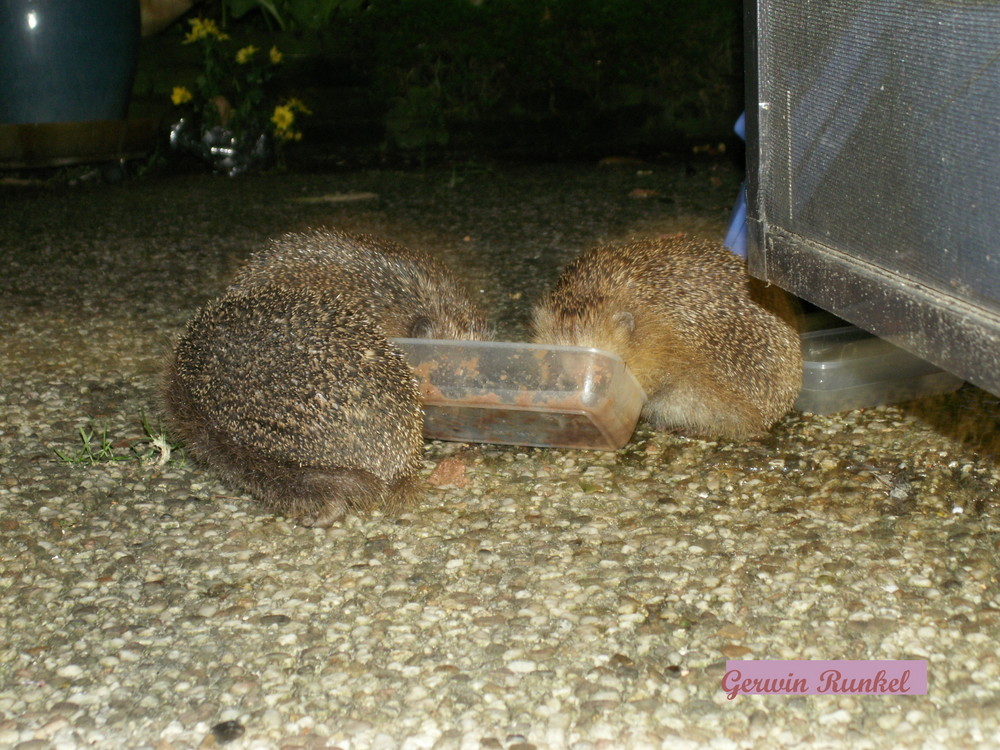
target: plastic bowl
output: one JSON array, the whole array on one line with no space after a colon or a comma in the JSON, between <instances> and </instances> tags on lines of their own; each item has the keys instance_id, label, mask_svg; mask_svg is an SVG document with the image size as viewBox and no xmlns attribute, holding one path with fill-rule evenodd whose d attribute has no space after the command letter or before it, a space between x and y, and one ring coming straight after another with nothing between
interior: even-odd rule
<instances>
[{"instance_id":1,"label":"plastic bowl","mask_svg":"<svg viewBox=\"0 0 1000 750\"><path fill-rule=\"evenodd\" d=\"M801 411L822 414L894 403L954 391L963 384L963 380L869 333L830 316L806 316L805 331L801 335L804 364L802 389L795 403L795 408Z\"/></svg>"},{"instance_id":2,"label":"plastic bowl","mask_svg":"<svg viewBox=\"0 0 1000 750\"><path fill-rule=\"evenodd\" d=\"M427 438L453 441L604 450L616 450L627 443L633 432L646 396L618 356L593 349L507 342L489 342L393 338L416 374L424 407L424 433Z\"/></svg>"}]
</instances>

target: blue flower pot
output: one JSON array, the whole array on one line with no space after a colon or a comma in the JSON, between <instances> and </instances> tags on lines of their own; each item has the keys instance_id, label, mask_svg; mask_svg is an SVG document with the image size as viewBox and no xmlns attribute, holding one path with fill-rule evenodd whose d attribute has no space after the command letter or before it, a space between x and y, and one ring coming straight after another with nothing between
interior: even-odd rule
<instances>
[{"instance_id":1,"label":"blue flower pot","mask_svg":"<svg viewBox=\"0 0 1000 750\"><path fill-rule=\"evenodd\" d=\"M140 6L138 0L0 0L0 123L21 124L125 119L135 70L140 33Z\"/></svg>"}]
</instances>

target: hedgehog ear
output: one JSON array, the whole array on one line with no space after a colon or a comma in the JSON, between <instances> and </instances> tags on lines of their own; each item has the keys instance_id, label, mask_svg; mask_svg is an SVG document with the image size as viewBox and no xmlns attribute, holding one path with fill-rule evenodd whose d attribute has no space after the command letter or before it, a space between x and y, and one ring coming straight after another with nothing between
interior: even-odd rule
<instances>
[{"instance_id":1,"label":"hedgehog ear","mask_svg":"<svg viewBox=\"0 0 1000 750\"><path fill-rule=\"evenodd\" d=\"M410 338L432 338L434 333L434 328L432 320L427 316L418 316L413 322L410 327L409 334Z\"/></svg>"},{"instance_id":2,"label":"hedgehog ear","mask_svg":"<svg viewBox=\"0 0 1000 750\"><path fill-rule=\"evenodd\" d=\"M635 322L632 313L627 311L616 312L612 317L612 322L617 326L625 330L629 333L633 332L635 328Z\"/></svg>"}]
</instances>

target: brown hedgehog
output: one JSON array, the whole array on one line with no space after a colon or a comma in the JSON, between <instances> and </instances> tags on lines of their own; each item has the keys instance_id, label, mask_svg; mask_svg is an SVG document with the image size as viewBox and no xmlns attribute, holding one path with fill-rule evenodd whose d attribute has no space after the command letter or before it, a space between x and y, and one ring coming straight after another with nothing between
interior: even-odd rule
<instances>
[{"instance_id":1,"label":"brown hedgehog","mask_svg":"<svg viewBox=\"0 0 1000 750\"><path fill-rule=\"evenodd\" d=\"M579 257L565 269L552 292L533 310L534 340L539 343L593 347L620 355L649 397L642 413L658 427L704 437L748 438L764 433L790 409L801 387L802 360L794 302L781 290L749 277L744 262L715 242L686 238L643 239L595 249Z\"/></svg>"},{"instance_id":2,"label":"brown hedgehog","mask_svg":"<svg viewBox=\"0 0 1000 750\"><path fill-rule=\"evenodd\" d=\"M306 525L327 526L351 511L396 510L414 498L422 437L423 415L412 371L387 335L430 333L470 338L489 334L482 314L445 271L422 257L392 245L393 255L381 253L386 244L374 238L338 234L336 247L351 247L351 265L337 266L336 253L324 254L321 247L304 242L301 254L294 251L295 237L316 239L317 234L287 235L274 245L281 252L259 254L223 296L202 308L190 321L168 364L164 387L164 407L173 432L184 441L193 458L214 469L226 481L245 490L273 511L293 517ZM380 269L379 282L362 275L368 267ZM375 257L367 262L360 257L368 246ZM435 299L435 284L444 304Z\"/></svg>"},{"instance_id":3,"label":"brown hedgehog","mask_svg":"<svg viewBox=\"0 0 1000 750\"><path fill-rule=\"evenodd\" d=\"M390 240L366 234L354 234L324 229L314 229L302 232L289 233L272 240L266 248L252 256L236 277L234 287L247 288L262 284L280 285L290 288L331 288L365 307L389 338L404 337L479 340L490 340L492 335L483 314L446 268L431 257L408 249Z\"/></svg>"}]
</instances>

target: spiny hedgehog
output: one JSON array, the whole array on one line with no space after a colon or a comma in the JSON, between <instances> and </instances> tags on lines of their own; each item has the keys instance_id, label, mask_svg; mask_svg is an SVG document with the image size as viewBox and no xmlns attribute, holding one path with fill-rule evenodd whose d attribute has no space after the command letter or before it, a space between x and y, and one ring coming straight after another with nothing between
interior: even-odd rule
<instances>
[{"instance_id":1,"label":"spiny hedgehog","mask_svg":"<svg viewBox=\"0 0 1000 750\"><path fill-rule=\"evenodd\" d=\"M748 438L765 432L790 409L801 387L802 359L793 301L781 290L748 276L744 262L717 243L689 238L638 239L589 251L568 265L550 294L533 309L533 337L539 343L593 347L620 355L649 397L642 413L660 429L673 429L703 437Z\"/></svg>"},{"instance_id":2,"label":"spiny hedgehog","mask_svg":"<svg viewBox=\"0 0 1000 750\"><path fill-rule=\"evenodd\" d=\"M443 267L424 256L372 236L318 231L285 235L253 257L224 295L195 314L178 343L166 371L163 402L172 429L186 444L193 457L216 470L227 481L248 491L270 509L296 518L306 525L327 526L350 510L397 509L416 496L414 477L419 466L423 416L413 373L388 336L490 337L484 316Z\"/></svg>"},{"instance_id":3,"label":"spiny hedgehog","mask_svg":"<svg viewBox=\"0 0 1000 750\"><path fill-rule=\"evenodd\" d=\"M290 288L336 288L344 297L364 306L388 337L406 337L485 340L493 338L485 317L447 268L429 256L406 248L390 240L367 234L357 234L325 229L312 229L301 232L288 233L271 240L268 246L252 256L236 277L234 286L245 289L261 284L279 285Z\"/></svg>"},{"instance_id":4,"label":"spiny hedgehog","mask_svg":"<svg viewBox=\"0 0 1000 750\"><path fill-rule=\"evenodd\" d=\"M350 510L397 509L415 495L413 481L422 444L422 413L412 372L401 355L362 310L334 294L261 286L248 290L232 290L197 312L177 345L166 377L165 406L173 428L195 459L215 469L222 479L246 490L273 511L299 519L304 525L327 526Z\"/></svg>"}]
</instances>

